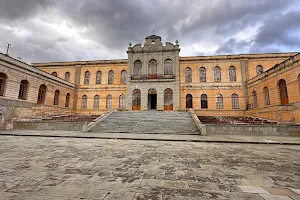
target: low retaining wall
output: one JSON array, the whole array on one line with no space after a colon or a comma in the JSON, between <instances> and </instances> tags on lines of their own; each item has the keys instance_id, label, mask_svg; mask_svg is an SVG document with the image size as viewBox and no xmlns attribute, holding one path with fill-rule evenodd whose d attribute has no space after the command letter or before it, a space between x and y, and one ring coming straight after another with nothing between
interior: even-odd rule
<instances>
[{"instance_id":1,"label":"low retaining wall","mask_svg":"<svg viewBox=\"0 0 300 200\"><path fill-rule=\"evenodd\" d=\"M40 121L30 122L20 122L14 121L13 123L13 127L14 129L35 130L57 130L76 131L81 131L83 126L84 122L44 122Z\"/></svg>"},{"instance_id":2,"label":"low retaining wall","mask_svg":"<svg viewBox=\"0 0 300 200\"><path fill-rule=\"evenodd\" d=\"M300 126L286 125L241 125L221 124L206 124L201 126L203 132L205 130L207 135L247 135L254 136L252 135L263 136L300 136Z\"/></svg>"}]
</instances>

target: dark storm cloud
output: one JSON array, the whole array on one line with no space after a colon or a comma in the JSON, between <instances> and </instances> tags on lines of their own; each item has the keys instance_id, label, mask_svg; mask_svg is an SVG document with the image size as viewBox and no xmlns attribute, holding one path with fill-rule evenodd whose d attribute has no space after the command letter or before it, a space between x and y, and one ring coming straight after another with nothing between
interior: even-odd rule
<instances>
[{"instance_id":1,"label":"dark storm cloud","mask_svg":"<svg viewBox=\"0 0 300 200\"><path fill-rule=\"evenodd\" d=\"M254 44L260 47L271 45L281 45L291 47L299 47L300 45L300 10L296 10L298 11L292 11L285 14L278 14L275 16L266 20L264 25L259 29L254 41L255 42Z\"/></svg>"},{"instance_id":2,"label":"dark storm cloud","mask_svg":"<svg viewBox=\"0 0 300 200\"><path fill-rule=\"evenodd\" d=\"M5 51L5 42L13 43L11 53L15 56L19 56L29 61L54 61L100 59L126 58L126 50L129 42L136 43L144 43L144 38L151 34L153 30L165 41L174 42L177 38L182 48L181 55L198 55L264 52L269 51L300 51L299 28L300 4L299 0L254 0L250 1L238 0L130 0L84 0L80 1L68 0L59 1L53 0L0 0L0 45L0 51Z\"/></svg>"},{"instance_id":3,"label":"dark storm cloud","mask_svg":"<svg viewBox=\"0 0 300 200\"><path fill-rule=\"evenodd\" d=\"M45 10L50 6L54 6L54 3L50 0L0 0L0 19L5 19L3 20L9 21L19 19L27 19L28 17L32 17L37 15L41 10Z\"/></svg>"},{"instance_id":4,"label":"dark storm cloud","mask_svg":"<svg viewBox=\"0 0 300 200\"><path fill-rule=\"evenodd\" d=\"M216 52L216 54L234 54L238 52L242 53L245 52L245 48L249 47L250 44L251 46L250 42L243 41L239 41L233 38L230 38L229 40L224 43L220 45Z\"/></svg>"},{"instance_id":5,"label":"dark storm cloud","mask_svg":"<svg viewBox=\"0 0 300 200\"><path fill-rule=\"evenodd\" d=\"M79 6L74 6L77 12L73 12L68 6L68 1L64 4L62 6L64 13L68 13L68 15L73 22L77 23L81 26L86 26L92 31L90 36L111 48L120 48L120 46L128 45L129 41L134 42L143 42L144 38L149 35L155 30L157 34L164 34L169 27L174 25L180 18L188 15L182 9L187 4L182 1L159 1L133 0L129 1L119 0L104 0L100 1L94 0L90 0Z\"/></svg>"},{"instance_id":6,"label":"dark storm cloud","mask_svg":"<svg viewBox=\"0 0 300 200\"><path fill-rule=\"evenodd\" d=\"M300 10L296 11L291 11L284 14L277 13L273 13L273 16L269 16L264 22L264 24L258 30L253 40L249 41L238 41L233 38L230 38L219 47L216 52L217 54L236 53L248 53L246 52L255 53L278 52L286 51L286 49L291 49L291 51L300 51L300 22ZM248 48L250 50L245 50Z\"/></svg>"}]
</instances>

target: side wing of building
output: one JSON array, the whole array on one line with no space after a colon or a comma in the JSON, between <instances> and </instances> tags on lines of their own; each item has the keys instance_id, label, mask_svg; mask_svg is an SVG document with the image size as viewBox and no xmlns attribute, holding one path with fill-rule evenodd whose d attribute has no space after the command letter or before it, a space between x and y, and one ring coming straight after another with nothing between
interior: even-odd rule
<instances>
[{"instance_id":1,"label":"side wing of building","mask_svg":"<svg viewBox=\"0 0 300 200\"><path fill-rule=\"evenodd\" d=\"M248 54L220 56L180 57L180 69L181 109L192 106L198 115L202 115L217 116L221 115L228 116L240 116L244 115L244 111L247 110L249 102L248 85L248 80L261 74L271 68L276 64L281 62L295 55L295 53L281 53L277 54Z\"/></svg>"},{"instance_id":2,"label":"side wing of building","mask_svg":"<svg viewBox=\"0 0 300 200\"><path fill-rule=\"evenodd\" d=\"M74 113L75 110L73 104L75 97L75 84L66 81L57 77L55 77L43 71L6 55L0 53L0 110L2 126L7 126L7 122L11 122L12 118L27 118L59 114L69 114Z\"/></svg>"}]
</instances>

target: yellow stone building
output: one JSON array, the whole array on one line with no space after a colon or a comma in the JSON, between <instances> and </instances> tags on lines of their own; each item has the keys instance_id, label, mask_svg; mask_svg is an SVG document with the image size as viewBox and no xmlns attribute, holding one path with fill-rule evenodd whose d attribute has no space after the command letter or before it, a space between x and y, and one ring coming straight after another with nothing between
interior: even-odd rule
<instances>
[{"instance_id":1,"label":"yellow stone building","mask_svg":"<svg viewBox=\"0 0 300 200\"><path fill-rule=\"evenodd\" d=\"M145 44L129 45L127 52L129 59L62 62L36 63L28 65L3 54L0 55L0 113L2 113L2 124L5 124L14 117L20 118L28 116L50 115L66 113L73 114L100 114L111 108L115 108L127 110L184 110L188 108L193 108L198 116L240 116L249 115L273 120L283 123L300 123L300 53L241 54L237 55L179 57L180 48L177 40L174 44L168 42L163 46L160 36L152 35L146 38Z\"/></svg>"}]
</instances>

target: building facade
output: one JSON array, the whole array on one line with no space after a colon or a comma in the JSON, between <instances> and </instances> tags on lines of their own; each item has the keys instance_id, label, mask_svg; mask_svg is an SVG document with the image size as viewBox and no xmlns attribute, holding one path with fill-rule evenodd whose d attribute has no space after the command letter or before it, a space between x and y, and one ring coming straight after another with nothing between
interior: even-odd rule
<instances>
[{"instance_id":1,"label":"building facade","mask_svg":"<svg viewBox=\"0 0 300 200\"><path fill-rule=\"evenodd\" d=\"M24 108L24 112L11 113L9 118L16 117L25 117L29 112L31 116L60 114L68 112L74 114L100 114L112 108L117 108L123 110L156 110L160 111L181 110L193 108L198 115L225 116L239 116L250 115L273 120L284 123L300 123L300 56L296 53L247 54L233 55L207 56L179 57L180 49L178 41L173 44L168 42L163 46L160 36L152 35L146 38L145 44L129 45L127 52L129 59L115 60L106 60L63 62L37 63L30 65L25 64L6 55L1 54L0 77L0 105L2 110L13 109L12 102L18 103L19 110Z\"/></svg>"}]
</instances>

